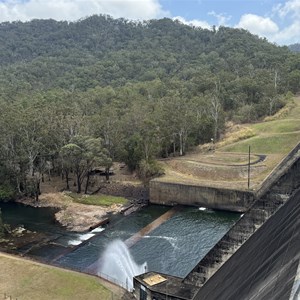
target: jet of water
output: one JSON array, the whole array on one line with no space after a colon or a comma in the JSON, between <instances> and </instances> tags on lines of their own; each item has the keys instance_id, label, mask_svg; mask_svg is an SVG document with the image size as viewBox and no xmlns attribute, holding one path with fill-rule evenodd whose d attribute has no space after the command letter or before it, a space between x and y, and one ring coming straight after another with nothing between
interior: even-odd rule
<instances>
[{"instance_id":1,"label":"jet of water","mask_svg":"<svg viewBox=\"0 0 300 300\"><path fill-rule=\"evenodd\" d=\"M133 290L133 277L145 272L147 268L147 263L140 265L136 264L129 251L125 243L120 240L115 240L109 244L101 257L97 273L100 276L106 275L110 280L112 279L116 281L116 282L129 290Z\"/></svg>"}]
</instances>

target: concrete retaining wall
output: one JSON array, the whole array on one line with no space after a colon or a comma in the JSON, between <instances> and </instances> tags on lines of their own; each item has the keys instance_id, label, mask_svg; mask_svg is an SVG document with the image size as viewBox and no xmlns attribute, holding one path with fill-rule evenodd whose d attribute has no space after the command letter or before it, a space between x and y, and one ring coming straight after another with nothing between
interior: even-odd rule
<instances>
[{"instance_id":1,"label":"concrete retaining wall","mask_svg":"<svg viewBox=\"0 0 300 300\"><path fill-rule=\"evenodd\" d=\"M150 181L150 202L155 204L170 205L182 204L184 205L201 206L209 208L223 210L241 212L245 212L255 200L255 195L251 192L208 187L164 182L156 180Z\"/></svg>"},{"instance_id":2,"label":"concrete retaining wall","mask_svg":"<svg viewBox=\"0 0 300 300\"><path fill-rule=\"evenodd\" d=\"M256 198L261 198L273 185L277 183L277 181L281 178L286 174L290 172L290 169L300 157L300 144L299 142L289 154L277 165L265 180L261 183L261 187L260 188L256 193ZM290 179L289 182L294 180ZM284 191L281 192L284 193Z\"/></svg>"}]
</instances>

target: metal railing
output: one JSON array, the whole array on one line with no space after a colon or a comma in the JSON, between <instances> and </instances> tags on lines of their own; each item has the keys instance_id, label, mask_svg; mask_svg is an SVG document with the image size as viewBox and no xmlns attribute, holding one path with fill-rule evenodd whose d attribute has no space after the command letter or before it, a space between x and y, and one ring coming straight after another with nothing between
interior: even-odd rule
<instances>
[{"instance_id":1,"label":"metal railing","mask_svg":"<svg viewBox=\"0 0 300 300\"><path fill-rule=\"evenodd\" d=\"M97 276L102 278L119 286L125 289L130 292L134 291L133 290L132 288L129 288L128 280L126 278L126 282L122 282L104 273L98 272L97 271Z\"/></svg>"}]
</instances>

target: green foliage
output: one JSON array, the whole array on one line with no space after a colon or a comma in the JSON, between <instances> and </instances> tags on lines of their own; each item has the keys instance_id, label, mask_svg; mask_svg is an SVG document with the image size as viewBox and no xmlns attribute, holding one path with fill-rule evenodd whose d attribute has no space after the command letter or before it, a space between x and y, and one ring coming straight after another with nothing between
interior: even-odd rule
<instances>
[{"instance_id":1,"label":"green foliage","mask_svg":"<svg viewBox=\"0 0 300 300\"><path fill-rule=\"evenodd\" d=\"M99 166L104 166L109 169L111 167L112 163L111 159L108 156L107 150L103 147L101 138L94 138L89 136L85 136L77 135L72 138L70 143L62 147L60 153L64 167L64 171L68 172L73 169L76 175L77 191L79 194L81 191L81 185L84 179L94 167ZM87 181L85 191L87 194L88 183L88 179Z\"/></svg>"},{"instance_id":2,"label":"green foliage","mask_svg":"<svg viewBox=\"0 0 300 300\"><path fill-rule=\"evenodd\" d=\"M138 166L143 156L142 154L141 143L142 143L140 135L136 134L135 134L129 138L125 143L124 152L122 158L127 165L128 167L131 171L135 170Z\"/></svg>"},{"instance_id":3,"label":"green foliage","mask_svg":"<svg viewBox=\"0 0 300 300\"><path fill-rule=\"evenodd\" d=\"M160 176L164 174L164 171L162 167L157 161L151 160L152 161L141 160L139 164L138 171L139 176L142 180L147 182L148 181L153 178L156 177Z\"/></svg>"},{"instance_id":4,"label":"green foliage","mask_svg":"<svg viewBox=\"0 0 300 300\"><path fill-rule=\"evenodd\" d=\"M7 185L0 185L0 201L8 201L14 199L15 195L15 191L14 190L11 186Z\"/></svg>"},{"instance_id":5,"label":"green foliage","mask_svg":"<svg viewBox=\"0 0 300 300\"><path fill-rule=\"evenodd\" d=\"M30 22L1 23L0 30L0 162L0 180L10 185L19 193L25 193L31 187L28 177L34 175L37 183L43 174L60 173L64 170L68 187L68 172L76 172L78 190L92 167L99 165L109 168L113 160L124 160L132 171L143 165L142 176L148 177L155 173L150 162L158 156L182 155L196 144L209 142L211 138L218 139L224 129L225 121L253 122L274 114L286 103L281 101L280 95L285 95L290 90L295 93L299 90L300 55L289 51L288 47L279 47L244 30L222 27L212 30L191 27L169 19L135 22L103 16L94 16L75 22L59 22L52 20L34 20ZM144 159L148 164L141 163Z\"/></svg>"}]
</instances>

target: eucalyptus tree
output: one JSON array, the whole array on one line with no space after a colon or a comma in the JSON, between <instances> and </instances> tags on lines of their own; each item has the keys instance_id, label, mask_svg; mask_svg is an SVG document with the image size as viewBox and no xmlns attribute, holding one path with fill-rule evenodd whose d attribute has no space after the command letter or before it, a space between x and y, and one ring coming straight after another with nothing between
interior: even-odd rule
<instances>
[{"instance_id":1,"label":"eucalyptus tree","mask_svg":"<svg viewBox=\"0 0 300 300\"><path fill-rule=\"evenodd\" d=\"M177 91L175 93L162 99L162 126L166 129L165 134L169 137L173 144L173 149L179 149L179 155L181 156L185 154L187 145L188 137L193 127L196 116L195 106L191 99L182 97Z\"/></svg>"},{"instance_id":2,"label":"eucalyptus tree","mask_svg":"<svg viewBox=\"0 0 300 300\"><path fill-rule=\"evenodd\" d=\"M62 158L64 169L68 171L72 169L76 175L77 193L81 193L82 189L82 184L85 178L86 180L85 193L87 193L89 182L89 178L91 170L95 167L99 166L104 165L106 168L110 166L111 162L106 149L103 146L103 142L101 138L95 138L88 136L76 136L71 139L70 143L64 145L61 149L60 154ZM67 185L68 189L68 178L66 175Z\"/></svg>"}]
</instances>

